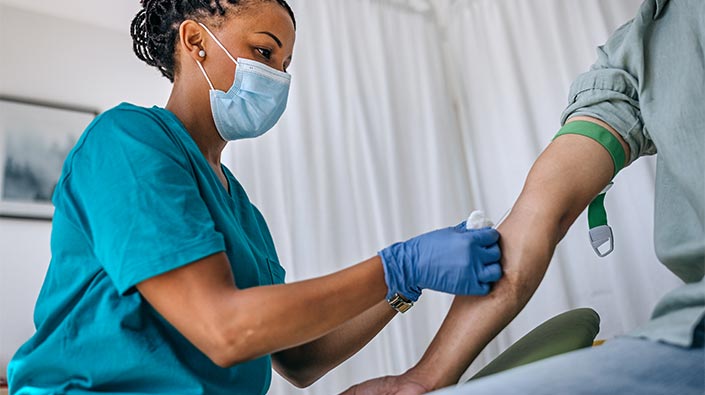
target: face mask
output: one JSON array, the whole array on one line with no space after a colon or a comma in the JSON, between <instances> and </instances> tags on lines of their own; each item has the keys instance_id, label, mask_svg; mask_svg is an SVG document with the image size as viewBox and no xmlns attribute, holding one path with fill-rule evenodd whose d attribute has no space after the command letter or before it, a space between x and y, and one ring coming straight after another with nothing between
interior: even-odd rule
<instances>
[{"instance_id":1,"label":"face mask","mask_svg":"<svg viewBox=\"0 0 705 395\"><path fill-rule=\"evenodd\" d=\"M235 77L232 87L226 92L215 89L204 68L200 61L197 62L210 87L210 100L212 113L216 128L222 138L226 141L258 137L272 128L280 118L286 108L291 79L288 73L282 72L255 61L241 58L235 59L205 25L201 25L218 45L236 65Z\"/></svg>"}]
</instances>

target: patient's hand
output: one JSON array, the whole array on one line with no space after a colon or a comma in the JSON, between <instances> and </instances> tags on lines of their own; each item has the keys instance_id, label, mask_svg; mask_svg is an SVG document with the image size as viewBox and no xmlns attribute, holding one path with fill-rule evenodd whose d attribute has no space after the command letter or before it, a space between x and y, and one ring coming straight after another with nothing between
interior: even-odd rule
<instances>
[{"instance_id":1,"label":"patient's hand","mask_svg":"<svg viewBox=\"0 0 705 395\"><path fill-rule=\"evenodd\" d=\"M420 384L402 375L403 376L389 376L373 379L354 386L353 386L340 395L418 395L427 393L429 390Z\"/></svg>"}]
</instances>

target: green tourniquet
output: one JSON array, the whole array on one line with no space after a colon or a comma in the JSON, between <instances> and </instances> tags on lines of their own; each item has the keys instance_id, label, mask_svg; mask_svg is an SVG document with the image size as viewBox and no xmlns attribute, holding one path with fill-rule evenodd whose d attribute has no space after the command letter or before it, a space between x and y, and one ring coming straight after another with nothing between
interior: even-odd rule
<instances>
[{"instance_id":1,"label":"green tourniquet","mask_svg":"<svg viewBox=\"0 0 705 395\"><path fill-rule=\"evenodd\" d=\"M574 121L564 125L556 135L553 140L563 135L572 134L581 135L593 139L605 148L611 156L614 166L613 179L624 166L626 157L624 149L618 139L607 129L597 124L587 121ZM588 213L589 228L593 229L599 226L607 225L607 214L604 205L605 193L602 193L593 200L589 206Z\"/></svg>"},{"instance_id":2,"label":"green tourniquet","mask_svg":"<svg viewBox=\"0 0 705 395\"><path fill-rule=\"evenodd\" d=\"M594 140L603 146L610 154L614 163L614 170L613 177L617 175L620 170L622 170L625 164L626 155L622 146L618 139L609 131L605 128L592 122L586 121L573 121L563 126L553 139L563 135L574 134L585 136Z\"/></svg>"},{"instance_id":3,"label":"green tourniquet","mask_svg":"<svg viewBox=\"0 0 705 395\"><path fill-rule=\"evenodd\" d=\"M655 308L651 320L629 335L689 348L695 344L695 330L705 317L705 176L705 113L702 105L705 100L705 60L701 53L692 49L705 47L705 3L701 0L645 0L635 17L617 30L606 43L597 49L598 59L589 70L576 78L571 87L567 107L561 118L561 125L578 115L599 119L612 127L630 147L628 164L643 156L658 154L656 164L654 213L654 246L659 260L685 283L663 297ZM635 209L646 198L632 193ZM630 273L630 278L639 278L639 273ZM635 244L636 249L646 247Z\"/></svg>"},{"instance_id":4,"label":"green tourniquet","mask_svg":"<svg viewBox=\"0 0 705 395\"><path fill-rule=\"evenodd\" d=\"M595 198L591 203L588 209L588 218L589 228L593 229L597 227L607 225L608 223L607 218L607 214L604 205L605 193L602 193Z\"/></svg>"}]
</instances>

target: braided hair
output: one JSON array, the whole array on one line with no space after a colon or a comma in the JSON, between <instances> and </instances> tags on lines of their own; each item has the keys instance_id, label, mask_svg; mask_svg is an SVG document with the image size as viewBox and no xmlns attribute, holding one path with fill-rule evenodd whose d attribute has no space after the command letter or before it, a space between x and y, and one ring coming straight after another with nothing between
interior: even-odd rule
<instances>
[{"instance_id":1,"label":"braided hair","mask_svg":"<svg viewBox=\"0 0 705 395\"><path fill-rule=\"evenodd\" d=\"M140 0L143 7L137 14L131 24L131 34L133 41L133 48L137 57L149 65L155 67L167 78L173 83L176 71L175 52L179 27L183 21L190 19L201 19L216 16L225 16L227 4L238 7L248 6L254 1L262 2L269 1L278 3L289 13L296 29L296 20L292 10L285 0Z\"/></svg>"}]
</instances>

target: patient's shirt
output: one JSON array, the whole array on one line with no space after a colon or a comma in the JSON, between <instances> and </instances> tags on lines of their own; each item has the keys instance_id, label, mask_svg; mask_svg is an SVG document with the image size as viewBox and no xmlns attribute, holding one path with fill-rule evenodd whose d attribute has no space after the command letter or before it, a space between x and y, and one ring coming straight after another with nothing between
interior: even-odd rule
<instances>
[{"instance_id":1,"label":"patient's shirt","mask_svg":"<svg viewBox=\"0 0 705 395\"><path fill-rule=\"evenodd\" d=\"M634 20L621 27L598 52L598 60L589 71L578 78L571 87L570 103L563 115L563 123L571 116L586 115L603 120L619 132L631 149L631 162L641 156L657 154L655 217L655 245L658 259L687 284L663 297L657 306L650 322L632 334L683 346L691 346L693 330L705 314L705 285L703 278L705 267L705 82L705 0L646 0Z\"/></svg>"},{"instance_id":2,"label":"patient's shirt","mask_svg":"<svg viewBox=\"0 0 705 395\"><path fill-rule=\"evenodd\" d=\"M271 361L268 355L230 368L220 368L188 341L144 300L134 287L141 282L219 252L227 253L239 289L284 282L284 276L267 225L232 174L223 166L223 171L229 181L229 191L224 187L181 122L169 111L156 107L149 109L123 104L98 117L87 129L67 158L53 200L56 207L51 240L52 260L35 309L36 334L20 348L9 365L9 384L13 394L159 393L164 394L264 394L270 386Z\"/></svg>"}]
</instances>

